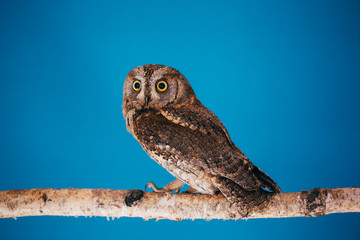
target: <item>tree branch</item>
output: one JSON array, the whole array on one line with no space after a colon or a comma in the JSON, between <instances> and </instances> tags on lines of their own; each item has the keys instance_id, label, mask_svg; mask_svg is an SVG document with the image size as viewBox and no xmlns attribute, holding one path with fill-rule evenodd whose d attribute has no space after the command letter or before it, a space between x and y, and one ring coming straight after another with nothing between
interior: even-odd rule
<instances>
[{"instance_id":1,"label":"tree branch","mask_svg":"<svg viewBox=\"0 0 360 240\"><path fill-rule=\"evenodd\" d=\"M46 215L57 216L94 216L115 217L140 217L146 219L154 218L175 220L192 219L241 219L237 211L222 195L188 194L172 194L149 192L145 192L141 190L120 190L98 189L39 189L0 191L0 218L13 218L27 216L42 216ZM310 216L314 217L333 213L360 212L360 188L341 188L337 189L315 189L294 193L281 193L272 195L264 207L249 214L248 218L273 218Z\"/></svg>"}]
</instances>

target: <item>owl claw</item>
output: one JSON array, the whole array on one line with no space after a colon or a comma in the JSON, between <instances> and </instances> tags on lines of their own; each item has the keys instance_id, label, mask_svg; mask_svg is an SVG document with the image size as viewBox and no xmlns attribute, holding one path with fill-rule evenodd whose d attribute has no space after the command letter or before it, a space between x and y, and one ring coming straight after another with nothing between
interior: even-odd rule
<instances>
[{"instance_id":1,"label":"owl claw","mask_svg":"<svg viewBox=\"0 0 360 240\"><path fill-rule=\"evenodd\" d=\"M145 185L145 192L147 188L147 187L152 188L153 188L154 192L160 192L169 193L173 193L171 192L173 191L162 188L159 188L155 185L153 181L151 181Z\"/></svg>"}]
</instances>

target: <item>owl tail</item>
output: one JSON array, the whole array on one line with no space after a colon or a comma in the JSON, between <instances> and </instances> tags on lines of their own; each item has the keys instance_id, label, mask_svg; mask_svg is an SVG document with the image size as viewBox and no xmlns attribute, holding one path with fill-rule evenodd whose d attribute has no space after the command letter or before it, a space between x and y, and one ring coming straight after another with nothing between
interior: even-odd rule
<instances>
[{"instance_id":1,"label":"owl tail","mask_svg":"<svg viewBox=\"0 0 360 240\"><path fill-rule=\"evenodd\" d=\"M266 174L257 167L254 164L252 167L252 172L255 176L260 182L262 187L274 193L278 193L282 192L280 188L276 183L275 181L274 181Z\"/></svg>"},{"instance_id":2,"label":"owl tail","mask_svg":"<svg viewBox=\"0 0 360 240\"><path fill-rule=\"evenodd\" d=\"M235 206L242 217L246 217L250 213L261 209L267 205L269 197L274 193L272 193L264 190L260 188L256 191L248 191L243 188L232 180L226 178L220 177L217 186L220 191L228 200L231 204Z\"/></svg>"}]
</instances>

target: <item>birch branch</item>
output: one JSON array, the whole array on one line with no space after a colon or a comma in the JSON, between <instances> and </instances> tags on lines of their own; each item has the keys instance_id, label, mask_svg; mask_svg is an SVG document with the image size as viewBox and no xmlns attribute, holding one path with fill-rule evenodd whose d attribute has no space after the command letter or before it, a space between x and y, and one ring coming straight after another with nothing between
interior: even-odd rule
<instances>
[{"instance_id":1,"label":"birch branch","mask_svg":"<svg viewBox=\"0 0 360 240\"><path fill-rule=\"evenodd\" d=\"M0 218L14 218L28 216L101 216L109 218L130 217L140 217L147 220L152 218L176 220L193 219L241 219L236 209L221 195L189 194L172 194L149 192L145 192L141 190L120 190L98 189L39 189L0 191ZM360 188L351 188L321 189L317 188L312 190L293 193L281 193L272 195L262 209L249 214L248 218L315 217L333 213L360 212Z\"/></svg>"}]
</instances>

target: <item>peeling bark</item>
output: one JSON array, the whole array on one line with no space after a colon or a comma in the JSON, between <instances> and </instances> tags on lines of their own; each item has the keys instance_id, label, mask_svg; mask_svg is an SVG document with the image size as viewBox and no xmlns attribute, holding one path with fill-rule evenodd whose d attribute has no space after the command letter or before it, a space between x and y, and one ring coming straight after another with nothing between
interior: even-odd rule
<instances>
[{"instance_id":1,"label":"peeling bark","mask_svg":"<svg viewBox=\"0 0 360 240\"><path fill-rule=\"evenodd\" d=\"M242 219L237 210L221 195L191 194L172 194L149 192L145 192L141 190L120 190L98 189L39 189L0 191L0 218L13 218L27 216L99 216L116 218L121 217L140 217L146 219L154 218L159 219L181 220L188 219ZM280 193L272 195L263 207L249 214L247 218L271 218L294 217L315 217L333 213L360 212L360 188L323 189L317 188L309 191L303 191L295 193Z\"/></svg>"}]
</instances>

